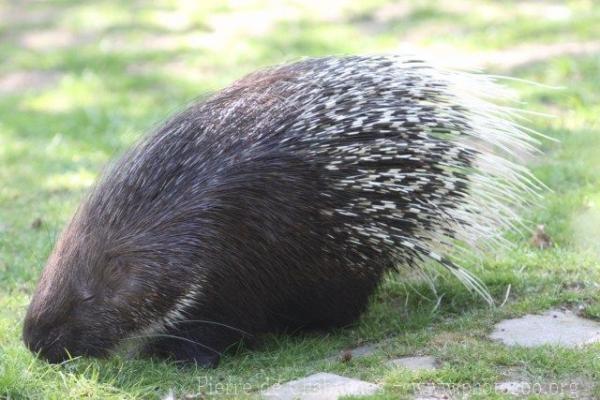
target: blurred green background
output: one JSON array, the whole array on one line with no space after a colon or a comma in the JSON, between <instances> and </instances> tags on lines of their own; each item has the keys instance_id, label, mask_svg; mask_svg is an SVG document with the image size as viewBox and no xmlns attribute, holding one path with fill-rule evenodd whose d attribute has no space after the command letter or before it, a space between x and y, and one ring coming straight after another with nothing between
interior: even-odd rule
<instances>
[{"instance_id":1,"label":"blurred green background","mask_svg":"<svg viewBox=\"0 0 600 400\"><path fill-rule=\"evenodd\" d=\"M0 398L153 398L173 389L180 394L200 392L199 376L249 383L252 390L242 396L253 396L264 382L289 379L317 371L335 372L384 384L386 389L377 398L399 398L410 395L402 384L421 382L490 383L504 378L510 369L523 379L580 379L590 396L598 395L599 363L597 346L590 351L545 349L534 350L504 349L485 340L485 334L498 319L559 305L575 308L586 317L599 318L600 192L600 3L592 1L397 1L382 0L282 1L14 1L0 0ZM557 245L545 252L530 248L527 235L511 237L517 248L491 255L473 268L500 302L509 284L512 288L506 307L490 310L454 282L439 282L440 299L417 295L400 280L387 282L364 319L351 329L320 337L271 337L258 352L242 351L227 358L218 371L181 370L164 362L115 359L107 361L78 360L61 367L50 367L35 360L20 343L21 322L27 302L55 238L104 164L168 115L257 68L310 56L410 52L447 66L529 79L547 87L508 81L525 102L520 107L554 116L533 118L526 124L561 141L541 143L546 155L528 161L537 176L551 188L525 218L529 227L543 223ZM444 367L430 374L389 371L382 361L391 356L417 353L434 354ZM378 341L389 338L380 354L343 364L323 360L333 351L365 341Z\"/></svg>"}]
</instances>

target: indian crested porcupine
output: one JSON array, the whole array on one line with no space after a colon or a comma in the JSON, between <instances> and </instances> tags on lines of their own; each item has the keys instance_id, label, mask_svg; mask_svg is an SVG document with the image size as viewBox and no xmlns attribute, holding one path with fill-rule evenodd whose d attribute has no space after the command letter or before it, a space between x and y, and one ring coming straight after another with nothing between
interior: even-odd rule
<instances>
[{"instance_id":1,"label":"indian crested porcupine","mask_svg":"<svg viewBox=\"0 0 600 400\"><path fill-rule=\"evenodd\" d=\"M512 226L516 216L514 210L524 193L535 191L536 182L526 169L511 160L511 154L534 151L537 140L515 122L513 109L494 105L499 89L490 77L434 68L425 62L398 55L310 59L250 74L222 91L176 115L126 153L101 178L78 209L53 250L27 312L23 339L29 348L53 363L76 355L103 356L131 338L152 338L143 343L142 353L215 366L226 347L260 333L294 329L344 327L357 319L386 271L401 267L421 268L428 260L447 268L465 284L489 299L484 286L448 257L455 246L473 250L482 243L498 240L497 229Z\"/></svg>"}]
</instances>

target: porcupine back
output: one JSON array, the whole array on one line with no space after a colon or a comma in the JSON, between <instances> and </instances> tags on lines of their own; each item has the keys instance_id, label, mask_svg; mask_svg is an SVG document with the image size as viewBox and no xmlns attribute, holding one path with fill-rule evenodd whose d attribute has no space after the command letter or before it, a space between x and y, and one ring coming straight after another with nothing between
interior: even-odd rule
<instances>
[{"instance_id":1,"label":"porcupine back","mask_svg":"<svg viewBox=\"0 0 600 400\"><path fill-rule=\"evenodd\" d=\"M333 234L328 239L351 247L367 259L375 253L392 259L395 267L419 267L429 260L444 266L467 286L491 301L487 292L477 279L444 255L452 246L473 253L483 246L502 242L501 232L518 224L518 209L543 186L523 167L511 160L516 156L535 152L538 142L531 131L513 121L520 116L514 110L496 105L495 101L506 99L509 94L488 76L442 70L421 61L399 56L370 57L329 58L293 64L297 74L286 89L293 95L281 100L292 109L296 109L289 125L282 125L273 133L282 137L280 145L315 163L326 183L321 196L337 200L320 211L335 220Z\"/></svg>"}]
</instances>

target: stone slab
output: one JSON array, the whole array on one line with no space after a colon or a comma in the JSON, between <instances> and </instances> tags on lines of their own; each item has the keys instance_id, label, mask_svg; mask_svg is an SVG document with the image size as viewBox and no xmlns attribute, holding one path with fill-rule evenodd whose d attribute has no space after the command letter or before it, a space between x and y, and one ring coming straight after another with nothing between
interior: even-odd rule
<instances>
[{"instance_id":1,"label":"stone slab","mask_svg":"<svg viewBox=\"0 0 600 400\"><path fill-rule=\"evenodd\" d=\"M511 346L516 345L528 347L534 347L544 345L557 345L567 347L576 347L600 341L600 323L580 317L569 311L557 310L551 310L539 315L526 315L520 318L505 320L497 324L490 338Z\"/></svg>"},{"instance_id":2,"label":"stone slab","mask_svg":"<svg viewBox=\"0 0 600 400\"><path fill-rule=\"evenodd\" d=\"M522 381L506 381L502 382L495 383L495 392L498 393L511 395L516 396L523 396L531 392L531 386L528 382Z\"/></svg>"},{"instance_id":3,"label":"stone slab","mask_svg":"<svg viewBox=\"0 0 600 400\"><path fill-rule=\"evenodd\" d=\"M372 355L376 352L377 348L378 347L374 344L367 344L348 350L352 353L352 357L363 357Z\"/></svg>"},{"instance_id":4,"label":"stone slab","mask_svg":"<svg viewBox=\"0 0 600 400\"><path fill-rule=\"evenodd\" d=\"M343 396L355 395L355 396L372 394L379 390L379 386L375 384L363 381L328 373L317 373L307 377L282 384L275 385L266 390L261 393L262 398L270 400L336 400Z\"/></svg>"},{"instance_id":5,"label":"stone slab","mask_svg":"<svg viewBox=\"0 0 600 400\"><path fill-rule=\"evenodd\" d=\"M437 368L437 362L435 358L430 356L412 356L410 357L405 357L394 359L388 361L388 365L394 367L402 367L411 370L415 371L420 370L433 370Z\"/></svg>"},{"instance_id":6,"label":"stone slab","mask_svg":"<svg viewBox=\"0 0 600 400\"><path fill-rule=\"evenodd\" d=\"M363 345L353 348L344 350L333 356L328 357L326 360L331 362L342 361L348 361L351 359L364 357L374 355L378 348L378 345L373 343Z\"/></svg>"}]
</instances>

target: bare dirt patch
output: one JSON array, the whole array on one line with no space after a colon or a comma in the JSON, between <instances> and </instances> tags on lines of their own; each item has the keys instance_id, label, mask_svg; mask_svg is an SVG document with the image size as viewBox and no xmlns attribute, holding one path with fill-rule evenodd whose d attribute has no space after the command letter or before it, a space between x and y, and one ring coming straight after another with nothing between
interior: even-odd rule
<instances>
[{"instance_id":1,"label":"bare dirt patch","mask_svg":"<svg viewBox=\"0 0 600 400\"><path fill-rule=\"evenodd\" d=\"M497 67L501 69L512 69L535 63L553 58L564 56L578 56L591 55L600 52L600 41L594 41L590 42L571 42L561 43L529 45L520 46L505 50L486 53L482 53L473 57L472 62L476 65L489 65Z\"/></svg>"},{"instance_id":2,"label":"bare dirt patch","mask_svg":"<svg viewBox=\"0 0 600 400\"><path fill-rule=\"evenodd\" d=\"M567 56L585 56L600 53L600 41L555 43L551 44L528 44L500 50L476 52L467 51L448 45L435 44L430 46L423 46L412 40L401 42L397 48L399 53L406 54L413 54L419 57L447 67L470 70L491 69L502 71L507 71L555 58Z\"/></svg>"},{"instance_id":3,"label":"bare dirt patch","mask_svg":"<svg viewBox=\"0 0 600 400\"><path fill-rule=\"evenodd\" d=\"M49 29L45 30L33 30L25 32L19 37L18 41L21 46L31 50L50 50L69 47L81 43L82 38L77 36L74 32L66 29Z\"/></svg>"},{"instance_id":4,"label":"bare dirt patch","mask_svg":"<svg viewBox=\"0 0 600 400\"><path fill-rule=\"evenodd\" d=\"M59 11L59 8L48 8L36 7L34 10L27 1L16 1L4 4L0 4L0 20L2 23L12 27L18 27L50 24L56 17Z\"/></svg>"},{"instance_id":5,"label":"bare dirt patch","mask_svg":"<svg viewBox=\"0 0 600 400\"><path fill-rule=\"evenodd\" d=\"M47 88L56 84L60 78L61 74L55 71L19 71L6 74L0 77L0 95L15 94L23 91L38 90Z\"/></svg>"}]
</instances>

